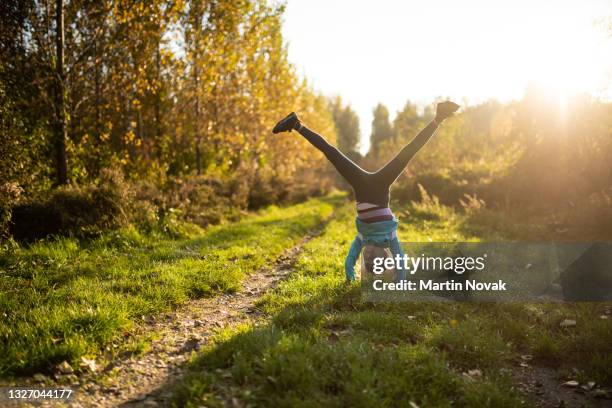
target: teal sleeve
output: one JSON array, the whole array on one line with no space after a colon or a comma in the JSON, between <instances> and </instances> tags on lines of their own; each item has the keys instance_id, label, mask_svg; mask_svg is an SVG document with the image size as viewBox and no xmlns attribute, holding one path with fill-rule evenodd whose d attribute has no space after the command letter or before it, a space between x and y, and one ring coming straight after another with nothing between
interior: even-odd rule
<instances>
[{"instance_id":1,"label":"teal sleeve","mask_svg":"<svg viewBox=\"0 0 612 408\"><path fill-rule=\"evenodd\" d=\"M350 281L356 280L355 271L355 267L356 263L361 251L362 247L362 242L361 237L357 236L352 243L345 261L345 267L346 279Z\"/></svg>"}]
</instances>

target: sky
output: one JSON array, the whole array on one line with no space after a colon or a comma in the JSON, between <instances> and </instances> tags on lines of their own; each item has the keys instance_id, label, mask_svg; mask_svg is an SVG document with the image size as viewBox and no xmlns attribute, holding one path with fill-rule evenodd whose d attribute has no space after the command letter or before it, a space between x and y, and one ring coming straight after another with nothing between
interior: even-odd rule
<instances>
[{"instance_id":1,"label":"sky","mask_svg":"<svg viewBox=\"0 0 612 408\"><path fill-rule=\"evenodd\" d=\"M283 31L288 45L289 59L316 90L328 95L340 95L359 114L362 136L361 151L367 151L373 108L379 101L386 104L393 116L408 100L423 105L431 102L437 97L448 97L461 104L472 104L492 98L504 101L521 98L528 83L537 83L565 96L575 92L586 92L608 99L612 96L612 0L514 0L510 1L480 0L395 0L287 0Z\"/></svg>"}]
</instances>

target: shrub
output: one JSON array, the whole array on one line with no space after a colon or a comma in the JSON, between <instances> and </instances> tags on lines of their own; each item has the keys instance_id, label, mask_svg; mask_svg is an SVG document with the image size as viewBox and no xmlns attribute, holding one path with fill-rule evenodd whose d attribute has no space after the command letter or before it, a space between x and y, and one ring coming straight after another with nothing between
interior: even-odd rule
<instances>
[{"instance_id":1,"label":"shrub","mask_svg":"<svg viewBox=\"0 0 612 408\"><path fill-rule=\"evenodd\" d=\"M17 183L12 182L8 182L0 186L0 241L8 238L9 232L9 227L12 215L12 208L18 201L23 190Z\"/></svg>"},{"instance_id":2,"label":"shrub","mask_svg":"<svg viewBox=\"0 0 612 408\"><path fill-rule=\"evenodd\" d=\"M248 193L247 197L249 209L255 209L272 204L300 202L314 196L320 196L330 192L334 186L333 178L316 170L308 170L292 176L283 176L274 172L258 172L248 187ZM346 188L350 188L347 184Z\"/></svg>"},{"instance_id":3,"label":"shrub","mask_svg":"<svg viewBox=\"0 0 612 408\"><path fill-rule=\"evenodd\" d=\"M105 230L119 227L127 224L129 220L128 213L128 207L131 197L131 191L124 181L121 173L111 170L103 170L98 183L81 187L72 185L61 187L53 191L47 198L40 201L31 200L14 206L12 213L10 231L15 239L21 241L31 241L53 235L94 236Z\"/></svg>"},{"instance_id":4,"label":"shrub","mask_svg":"<svg viewBox=\"0 0 612 408\"><path fill-rule=\"evenodd\" d=\"M0 209L7 228L10 220L10 232L17 241L29 242L54 235L68 235L80 237L96 236L103 231L120 227L130 223L144 231L160 230L173 236L184 235L188 223L204 226L236 218L246 209L256 209L273 203L301 201L313 195L320 195L329 191L331 185L327 183L314 183L316 176L310 175L297 183L292 179L282 179L270 174L247 177L243 174L222 180L211 176L176 177L168 179L162 186L149 181L126 183L121 172L105 168L96 183L81 186L71 185L58 188L41 198L31 198L15 205L16 199L3 199L4 207ZM12 190L7 187L0 194L16 194L21 191L15 186Z\"/></svg>"},{"instance_id":5,"label":"shrub","mask_svg":"<svg viewBox=\"0 0 612 408\"><path fill-rule=\"evenodd\" d=\"M236 211L236 205L232 201L230 189L228 185L215 178L204 176L198 176L186 179L175 178L168 181L163 191L163 196L161 208L162 218L166 216L178 217L201 226L219 222L234 215Z\"/></svg>"},{"instance_id":6,"label":"shrub","mask_svg":"<svg viewBox=\"0 0 612 408\"><path fill-rule=\"evenodd\" d=\"M591 194L578 200L568 201L563 209L559 212L555 227L563 231L563 228L568 228L572 238L578 237L585 240L608 240L612 239L612 187Z\"/></svg>"},{"instance_id":7,"label":"shrub","mask_svg":"<svg viewBox=\"0 0 612 408\"><path fill-rule=\"evenodd\" d=\"M451 217L454 212L453 209L442 204L437 196L429 194L425 188L422 185L418 184L419 193L420 197L420 201L411 201L411 209L414 214L426 220L439 220Z\"/></svg>"}]
</instances>

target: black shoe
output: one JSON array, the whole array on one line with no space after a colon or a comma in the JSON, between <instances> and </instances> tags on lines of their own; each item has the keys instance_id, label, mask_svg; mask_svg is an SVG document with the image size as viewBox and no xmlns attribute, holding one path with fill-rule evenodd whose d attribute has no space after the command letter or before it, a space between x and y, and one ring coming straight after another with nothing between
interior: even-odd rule
<instances>
[{"instance_id":1,"label":"black shoe","mask_svg":"<svg viewBox=\"0 0 612 408\"><path fill-rule=\"evenodd\" d=\"M283 119L276 124L272 131L275 134L282 132L289 132L294 129L299 120L295 112L292 112Z\"/></svg>"}]
</instances>

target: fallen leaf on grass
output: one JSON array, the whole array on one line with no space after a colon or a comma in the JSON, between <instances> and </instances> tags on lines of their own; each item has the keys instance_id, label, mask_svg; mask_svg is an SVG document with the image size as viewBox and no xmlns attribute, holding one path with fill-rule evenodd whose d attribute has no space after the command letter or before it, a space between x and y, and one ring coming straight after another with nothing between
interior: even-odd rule
<instances>
[{"instance_id":1,"label":"fallen leaf on grass","mask_svg":"<svg viewBox=\"0 0 612 408\"><path fill-rule=\"evenodd\" d=\"M578 381L572 380L568 381L567 381L562 384L563 386L573 388L577 387L579 385Z\"/></svg>"},{"instance_id":2,"label":"fallen leaf on grass","mask_svg":"<svg viewBox=\"0 0 612 408\"><path fill-rule=\"evenodd\" d=\"M473 370L468 370L467 374L468 373L471 377L482 377L482 373L481 370L477 369L471 369Z\"/></svg>"},{"instance_id":3,"label":"fallen leaf on grass","mask_svg":"<svg viewBox=\"0 0 612 408\"><path fill-rule=\"evenodd\" d=\"M462 374L465 378L474 381L472 380L476 380L482 378L482 371L479 369L471 369L466 372L463 372Z\"/></svg>"},{"instance_id":4,"label":"fallen leaf on grass","mask_svg":"<svg viewBox=\"0 0 612 408\"><path fill-rule=\"evenodd\" d=\"M98 368L95 360L93 359L89 359L85 357L81 357L80 366L82 368L94 373L96 372Z\"/></svg>"}]
</instances>

